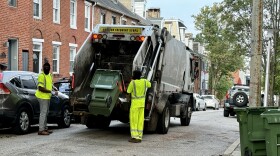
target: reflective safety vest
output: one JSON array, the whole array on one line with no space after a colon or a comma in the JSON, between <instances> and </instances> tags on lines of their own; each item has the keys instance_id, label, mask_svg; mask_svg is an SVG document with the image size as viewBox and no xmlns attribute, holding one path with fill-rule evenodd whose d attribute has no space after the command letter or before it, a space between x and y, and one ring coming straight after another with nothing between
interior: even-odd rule
<instances>
[{"instance_id":1,"label":"reflective safety vest","mask_svg":"<svg viewBox=\"0 0 280 156\"><path fill-rule=\"evenodd\" d=\"M146 89L151 87L151 83L147 80L145 79L141 79L139 80L132 80L129 85L127 89L127 93L131 93L132 105L132 107L144 107L145 105L145 99L146 93Z\"/></svg>"},{"instance_id":2,"label":"reflective safety vest","mask_svg":"<svg viewBox=\"0 0 280 156\"><path fill-rule=\"evenodd\" d=\"M52 91L52 76L51 74L45 75L44 73L40 73L38 77L38 87L40 86L45 88L51 91ZM35 95L37 98L44 99L50 99L51 97L51 93L45 93L38 90L40 89L37 89Z\"/></svg>"}]
</instances>

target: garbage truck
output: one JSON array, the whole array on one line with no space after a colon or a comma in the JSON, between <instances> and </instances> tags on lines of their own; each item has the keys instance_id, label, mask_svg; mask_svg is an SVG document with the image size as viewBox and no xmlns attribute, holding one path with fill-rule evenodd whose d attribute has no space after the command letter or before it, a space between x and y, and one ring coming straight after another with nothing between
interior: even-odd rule
<instances>
[{"instance_id":1,"label":"garbage truck","mask_svg":"<svg viewBox=\"0 0 280 156\"><path fill-rule=\"evenodd\" d=\"M150 81L152 85L146 92L144 132L157 132L165 135L168 131L171 117L180 118L181 126L188 126L190 123L194 102L193 96L194 66L193 57L191 53L184 43L176 39L168 32L166 28L161 29L157 26L114 25L106 24L97 24L80 48L75 58L72 79L72 92L70 99L74 115L81 117L81 123L85 125L89 128L107 128L112 120L117 120L125 123L129 123L129 111L131 103L127 95L126 90L131 79L133 70L141 70L142 77Z\"/></svg>"}]
</instances>

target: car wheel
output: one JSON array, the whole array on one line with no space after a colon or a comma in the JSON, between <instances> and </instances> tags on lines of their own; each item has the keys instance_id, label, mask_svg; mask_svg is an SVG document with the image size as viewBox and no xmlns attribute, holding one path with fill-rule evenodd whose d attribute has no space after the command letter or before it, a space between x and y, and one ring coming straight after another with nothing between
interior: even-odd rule
<instances>
[{"instance_id":1,"label":"car wheel","mask_svg":"<svg viewBox=\"0 0 280 156\"><path fill-rule=\"evenodd\" d=\"M167 102L165 108L164 107L163 111L161 115L159 115L159 118L157 128L158 133L163 134L167 134L168 130L169 130L170 120L169 102Z\"/></svg>"},{"instance_id":2,"label":"car wheel","mask_svg":"<svg viewBox=\"0 0 280 156\"><path fill-rule=\"evenodd\" d=\"M206 111L206 105L205 103L203 110L204 111Z\"/></svg>"},{"instance_id":3,"label":"car wheel","mask_svg":"<svg viewBox=\"0 0 280 156\"><path fill-rule=\"evenodd\" d=\"M27 109L23 107L21 108L20 108L17 114L15 125L13 128L14 132L17 134L25 134L29 131L30 125L30 114L28 110L29 109Z\"/></svg>"},{"instance_id":4,"label":"car wheel","mask_svg":"<svg viewBox=\"0 0 280 156\"><path fill-rule=\"evenodd\" d=\"M229 117L229 111L228 110L224 110L224 117Z\"/></svg>"},{"instance_id":5,"label":"car wheel","mask_svg":"<svg viewBox=\"0 0 280 156\"><path fill-rule=\"evenodd\" d=\"M71 123L71 120L70 109L68 105L64 105L64 106L61 112L62 113L60 118L58 122L58 126L62 128L66 128L70 127Z\"/></svg>"},{"instance_id":6,"label":"car wheel","mask_svg":"<svg viewBox=\"0 0 280 156\"><path fill-rule=\"evenodd\" d=\"M236 93L233 97L233 102L234 102L236 106L240 107L245 106L248 102L248 98L246 94L247 93L241 92Z\"/></svg>"}]
</instances>

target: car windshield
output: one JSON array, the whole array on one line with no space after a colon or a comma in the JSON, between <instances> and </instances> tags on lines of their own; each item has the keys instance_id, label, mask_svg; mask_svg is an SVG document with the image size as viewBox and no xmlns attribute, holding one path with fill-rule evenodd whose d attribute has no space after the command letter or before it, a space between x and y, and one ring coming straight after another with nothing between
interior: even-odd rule
<instances>
[{"instance_id":1,"label":"car windshield","mask_svg":"<svg viewBox=\"0 0 280 156\"><path fill-rule=\"evenodd\" d=\"M213 97L211 96L203 96L204 99L213 99Z\"/></svg>"}]
</instances>

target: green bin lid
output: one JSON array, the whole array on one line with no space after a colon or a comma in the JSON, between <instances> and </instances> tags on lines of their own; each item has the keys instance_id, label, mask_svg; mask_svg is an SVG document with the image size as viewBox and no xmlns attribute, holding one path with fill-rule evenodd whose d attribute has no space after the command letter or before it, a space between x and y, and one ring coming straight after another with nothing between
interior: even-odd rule
<instances>
[{"instance_id":1,"label":"green bin lid","mask_svg":"<svg viewBox=\"0 0 280 156\"><path fill-rule=\"evenodd\" d=\"M92 88L109 89L114 89L116 87L119 80L120 71L114 70L97 70L94 75L91 81L90 87Z\"/></svg>"},{"instance_id":2,"label":"green bin lid","mask_svg":"<svg viewBox=\"0 0 280 156\"><path fill-rule=\"evenodd\" d=\"M267 122L270 123L280 123L280 109L269 109L267 110L261 114L261 117L267 119Z\"/></svg>"}]
</instances>

